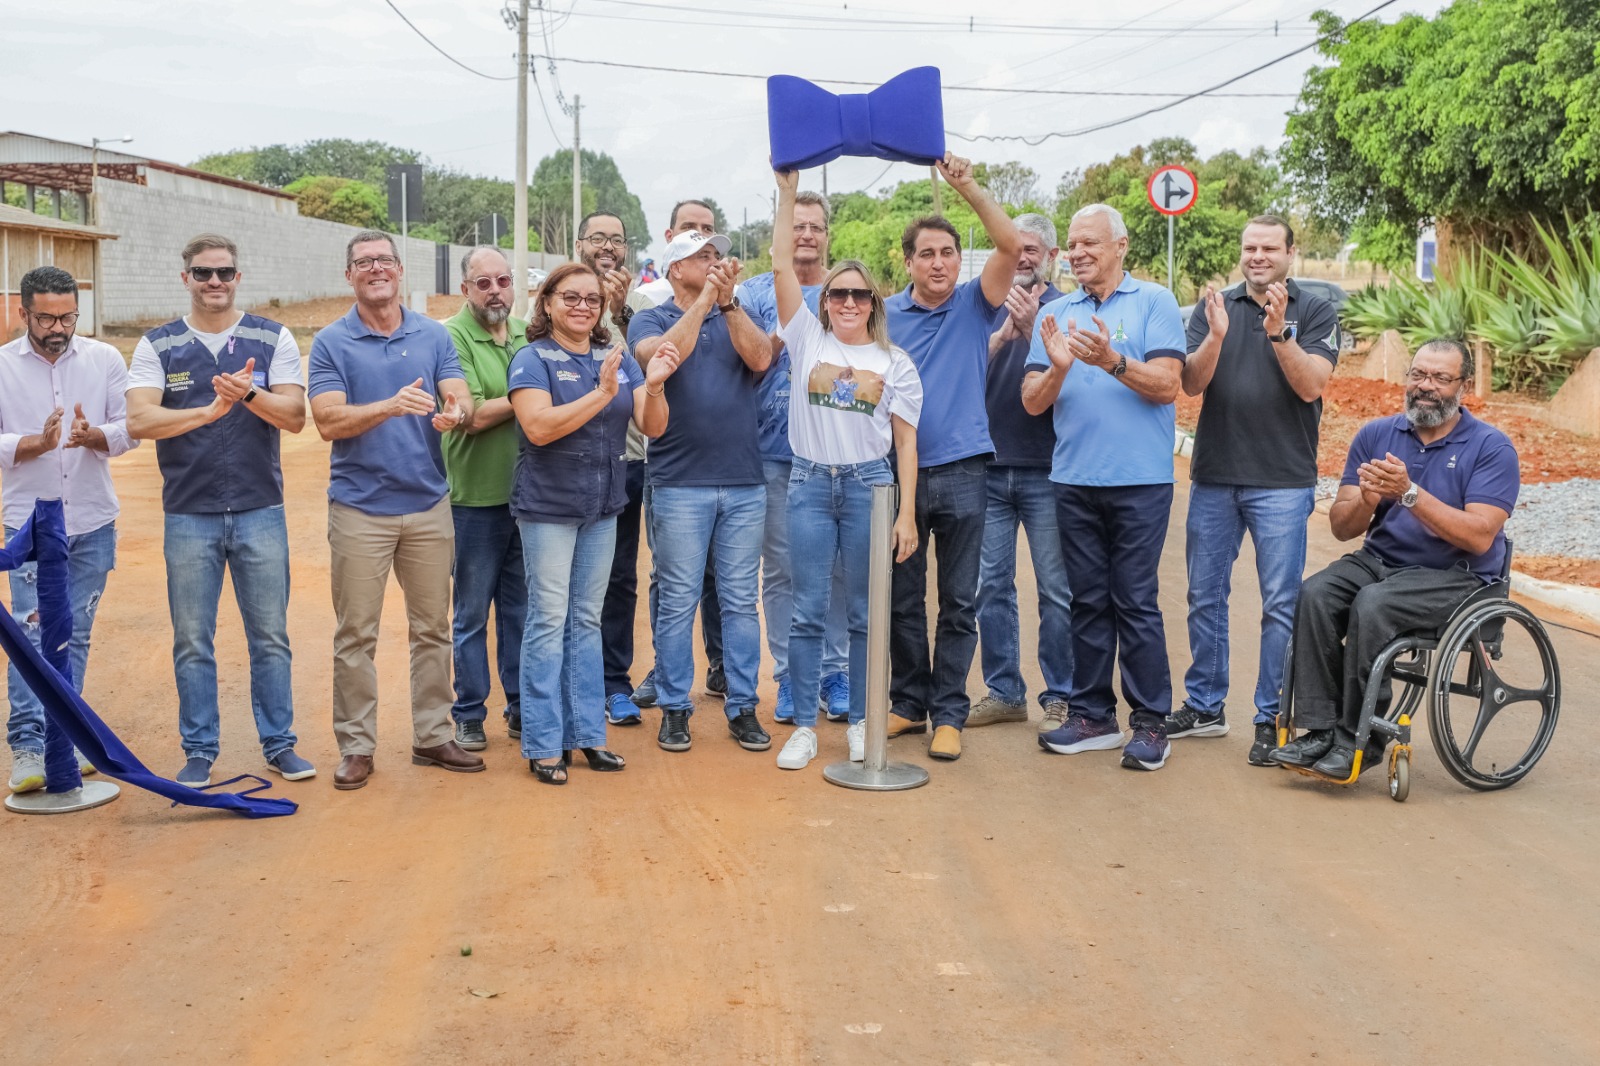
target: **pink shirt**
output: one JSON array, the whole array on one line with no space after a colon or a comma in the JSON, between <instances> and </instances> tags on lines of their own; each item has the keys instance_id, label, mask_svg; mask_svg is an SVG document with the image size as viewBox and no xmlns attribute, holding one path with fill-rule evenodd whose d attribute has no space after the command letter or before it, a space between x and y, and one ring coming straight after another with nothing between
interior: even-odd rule
<instances>
[{"instance_id":1,"label":"pink shirt","mask_svg":"<svg viewBox=\"0 0 1600 1066\"><path fill-rule=\"evenodd\" d=\"M66 530L69 537L91 532L115 520L120 510L110 476L109 459L138 445L127 434L125 396L128 371L121 354L109 344L76 336L54 364L35 352L26 334L0 348L0 507L5 527L15 529L28 519L38 498L61 498L64 502ZM57 449L19 463L15 455L22 437L39 433L46 419L58 405L64 411ZM85 417L106 436L108 453L86 448L65 448L75 409L81 403Z\"/></svg>"}]
</instances>

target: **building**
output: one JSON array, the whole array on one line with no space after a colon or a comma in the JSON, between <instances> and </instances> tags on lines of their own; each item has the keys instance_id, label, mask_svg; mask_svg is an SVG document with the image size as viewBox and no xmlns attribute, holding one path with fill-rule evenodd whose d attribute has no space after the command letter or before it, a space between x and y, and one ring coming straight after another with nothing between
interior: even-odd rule
<instances>
[{"instance_id":1,"label":"building","mask_svg":"<svg viewBox=\"0 0 1600 1066\"><path fill-rule=\"evenodd\" d=\"M105 230L60 218L40 215L26 209L0 204L0 342L19 335L24 328L20 313L20 281L26 273L39 266L56 265L73 274L80 282L81 333L93 333L96 320L96 292L94 284L100 258L100 241L115 239L115 235Z\"/></svg>"}]
</instances>

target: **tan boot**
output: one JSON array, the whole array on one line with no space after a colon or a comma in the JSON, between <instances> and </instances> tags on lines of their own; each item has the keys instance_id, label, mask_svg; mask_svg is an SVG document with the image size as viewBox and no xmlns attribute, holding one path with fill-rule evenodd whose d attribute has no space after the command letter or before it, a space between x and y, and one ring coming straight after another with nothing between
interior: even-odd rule
<instances>
[{"instance_id":1,"label":"tan boot","mask_svg":"<svg viewBox=\"0 0 1600 1066\"><path fill-rule=\"evenodd\" d=\"M947 761L954 761L961 757L961 731L950 725L941 725L936 728L929 750L930 757Z\"/></svg>"}]
</instances>

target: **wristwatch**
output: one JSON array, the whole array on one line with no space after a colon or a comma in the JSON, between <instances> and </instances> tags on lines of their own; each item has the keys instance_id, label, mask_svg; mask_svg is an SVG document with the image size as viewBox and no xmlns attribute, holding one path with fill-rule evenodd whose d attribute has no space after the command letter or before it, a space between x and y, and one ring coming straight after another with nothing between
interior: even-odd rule
<instances>
[{"instance_id":1,"label":"wristwatch","mask_svg":"<svg viewBox=\"0 0 1600 1066\"><path fill-rule=\"evenodd\" d=\"M1276 343L1284 343L1292 339L1293 334L1286 329L1284 333L1274 334L1270 333L1266 335L1269 342Z\"/></svg>"},{"instance_id":2,"label":"wristwatch","mask_svg":"<svg viewBox=\"0 0 1600 1066\"><path fill-rule=\"evenodd\" d=\"M1110 370L1112 377L1121 377L1126 373L1128 362L1127 358L1125 354L1121 354L1118 361Z\"/></svg>"},{"instance_id":3,"label":"wristwatch","mask_svg":"<svg viewBox=\"0 0 1600 1066\"><path fill-rule=\"evenodd\" d=\"M741 307L738 297L736 295L729 304L719 305L719 310L724 314L728 314Z\"/></svg>"},{"instance_id":4,"label":"wristwatch","mask_svg":"<svg viewBox=\"0 0 1600 1066\"><path fill-rule=\"evenodd\" d=\"M1404 493L1399 498L1399 503L1404 507L1409 509L1414 507L1418 500L1420 489L1416 483L1412 482Z\"/></svg>"},{"instance_id":5,"label":"wristwatch","mask_svg":"<svg viewBox=\"0 0 1600 1066\"><path fill-rule=\"evenodd\" d=\"M257 396L257 390L253 385L250 390L242 397L242 402L248 404Z\"/></svg>"}]
</instances>

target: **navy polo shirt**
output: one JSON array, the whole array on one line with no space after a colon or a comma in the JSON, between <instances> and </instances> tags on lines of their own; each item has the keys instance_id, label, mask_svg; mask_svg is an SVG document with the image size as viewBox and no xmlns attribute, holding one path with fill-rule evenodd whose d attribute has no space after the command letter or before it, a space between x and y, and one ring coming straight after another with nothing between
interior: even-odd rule
<instances>
[{"instance_id":1,"label":"navy polo shirt","mask_svg":"<svg viewBox=\"0 0 1600 1066\"><path fill-rule=\"evenodd\" d=\"M1520 466L1514 445L1502 431L1478 419L1463 407L1457 424L1446 437L1424 446L1404 414L1377 419L1363 426L1352 441L1341 485L1357 486L1359 465L1391 454L1407 463L1412 482L1451 507L1463 510L1468 503L1486 503L1512 514L1520 489ZM1366 532L1365 547L1389 566L1446 569L1462 565L1486 582L1499 579L1506 550L1503 528L1496 536L1488 551L1481 555L1470 554L1440 538L1397 501L1381 501Z\"/></svg>"},{"instance_id":2,"label":"navy polo shirt","mask_svg":"<svg viewBox=\"0 0 1600 1066\"><path fill-rule=\"evenodd\" d=\"M1175 405L1151 403L1102 368L1075 362L1067 373L1053 408L1056 444L1050 479L1056 483L1103 487L1174 483ZM1144 363L1157 357L1185 358L1184 328L1175 298L1169 290L1152 282L1136 280L1126 272L1116 289L1100 303L1081 288L1041 308L1037 317L1027 363L1030 370L1048 368L1049 360L1040 335L1044 317L1052 314L1064 334L1072 321L1082 330L1097 331L1093 318L1099 317L1110 333L1113 352Z\"/></svg>"},{"instance_id":3,"label":"navy polo shirt","mask_svg":"<svg viewBox=\"0 0 1600 1066\"><path fill-rule=\"evenodd\" d=\"M911 286L885 300L890 341L908 353L923 383L923 405L917 439L919 468L927 468L994 452L984 399L988 360L988 342L1001 309L988 303L979 278L957 285L949 298L937 307L928 308L913 300Z\"/></svg>"},{"instance_id":4,"label":"navy polo shirt","mask_svg":"<svg viewBox=\"0 0 1600 1066\"><path fill-rule=\"evenodd\" d=\"M758 434L761 458L768 461L791 462L793 458L788 432L788 416L791 386L791 368L786 346L778 354L762 379L759 390ZM769 335L777 332L778 324L773 275L769 272L750 278L738 287L739 300L747 315ZM822 285L801 286L804 301L814 315L818 313L818 303Z\"/></svg>"},{"instance_id":5,"label":"navy polo shirt","mask_svg":"<svg viewBox=\"0 0 1600 1066\"><path fill-rule=\"evenodd\" d=\"M369 404L393 397L400 389L421 379L424 390L435 392L440 381L464 378L449 332L436 321L403 308L401 325L389 336L373 331L361 320L354 305L347 314L316 333L309 360L309 397L340 391L351 405ZM433 428L430 414L390 417L358 436L332 442L329 499L372 515L389 516L417 513L433 508L449 493L438 431Z\"/></svg>"},{"instance_id":6,"label":"navy polo shirt","mask_svg":"<svg viewBox=\"0 0 1600 1066\"><path fill-rule=\"evenodd\" d=\"M991 359L988 369L986 392L986 405L990 432L995 452L994 464L1000 466L1050 469L1056 440L1052 411L1030 416L1021 404L1021 384L1027 372L1026 363L1032 340L1028 335L1020 335L1002 344ZM1041 308L1061 298L1064 294L1048 283L1038 302ZM996 330L1003 327L1007 313L1001 312L995 319Z\"/></svg>"},{"instance_id":7,"label":"navy polo shirt","mask_svg":"<svg viewBox=\"0 0 1600 1066\"><path fill-rule=\"evenodd\" d=\"M519 520L565 524L582 524L621 513L627 502L624 454L634 406L634 390L644 385L644 376L633 356L625 352L617 372L618 390L609 403L587 422L562 437L538 446L519 431L519 449L510 495L510 512ZM508 369L508 397L527 387L547 392L554 407L580 400L597 388L600 370L610 348L595 346L588 352L570 352L550 338L542 338L520 349Z\"/></svg>"},{"instance_id":8,"label":"navy polo shirt","mask_svg":"<svg viewBox=\"0 0 1600 1066\"><path fill-rule=\"evenodd\" d=\"M687 353L664 387L669 409L668 428L649 445L650 477L653 485L731 487L764 485L765 480L758 440L758 388L762 374L749 369L734 347L725 318L715 306L704 319L692 353ZM635 314L629 326L629 342L635 349L645 339L666 334L685 314L673 299Z\"/></svg>"}]
</instances>

